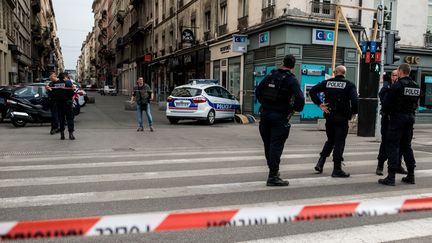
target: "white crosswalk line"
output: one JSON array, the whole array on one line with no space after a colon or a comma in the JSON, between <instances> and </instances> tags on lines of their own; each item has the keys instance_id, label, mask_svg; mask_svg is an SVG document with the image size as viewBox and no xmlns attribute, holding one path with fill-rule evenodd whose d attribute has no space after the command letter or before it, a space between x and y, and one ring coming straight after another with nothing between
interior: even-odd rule
<instances>
[{"instance_id":1,"label":"white crosswalk line","mask_svg":"<svg viewBox=\"0 0 432 243\"><path fill-rule=\"evenodd\" d=\"M281 242L285 243L314 242L332 243L336 242L365 243L363 242L374 243L393 241L406 240L416 238L430 236L432 235L432 218L425 218L423 219L419 219L407 220L389 223L376 224L370 225L332 230L304 234L300 234L281 237L263 239L259 240L247 241L247 243L276 243Z\"/></svg>"},{"instance_id":2,"label":"white crosswalk line","mask_svg":"<svg viewBox=\"0 0 432 243\"><path fill-rule=\"evenodd\" d=\"M354 175L346 179L326 177L314 177L294 179L290 179L291 185L287 188L270 188L266 187L264 181L237 183L230 183L190 186L161 188L157 188L115 191L93 192L47 195L5 198L1 198L0 203L0 208L14 208L40 206L60 205L80 203L108 202L133 200L166 198L205 195L209 195L229 193L236 193L257 191L270 190L284 190L296 188L304 188L322 186L341 185L376 182L378 178L374 175L368 174L362 174L358 175ZM416 178L428 177L432 176L432 170L416 170Z\"/></svg>"},{"instance_id":3,"label":"white crosswalk line","mask_svg":"<svg viewBox=\"0 0 432 243\"><path fill-rule=\"evenodd\" d=\"M172 157L182 156L205 155L242 154L256 153L261 154L263 153L263 148L255 148L235 150L231 149L219 150L202 151L195 148L189 148L184 151L178 152L144 152L140 151L134 152L122 152L114 153L102 152L86 154L69 154L65 156L58 155L48 156L36 156L31 158L25 157L25 158L14 156L7 156L3 158L0 158L0 163L16 163L35 162L42 161L40 162L69 160L77 160L97 158L103 158L107 159L139 157L145 158L165 156ZM288 148L284 149L284 154L288 154L298 152L314 152L319 153L321 150L321 146L312 146L308 148L292 148L291 146L287 146ZM344 151L350 151L351 149L355 151L369 150L377 153L375 144L374 146L363 146L348 148Z\"/></svg>"},{"instance_id":4,"label":"white crosswalk line","mask_svg":"<svg viewBox=\"0 0 432 243\"><path fill-rule=\"evenodd\" d=\"M56 185L65 184L90 183L137 180L157 179L178 178L191 177L208 176L235 175L257 173L265 173L269 171L264 163L262 166L239 167L222 168L191 170L169 171L140 172L132 173L97 174L93 175L67 176L44 177L8 179L0 179L0 188L18 186ZM304 163L300 164L285 164L280 166L280 172L304 171L304 170L312 172L314 164L310 163ZM377 164L376 160L363 160L361 161L354 161L347 166L348 169L358 167L369 166L373 175L376 164ZM84 164L80 164L61 168L94 168L90 163L88 167ZM54 165L42 166L46 170L50 170L59 169L59 167ZM431 158L418 158L416 162L431 162ZM117 163L103 163L107 167L115 167ZM34 170L38 169L43 170L39 167L28 169L27 167L20 170ZM142 162L138 165L143 165L146 163ZM3 171L16 171L11 169L7 170ZM330 169L333 165L329 165ZM126 162L118 162L121 163L128 163Z\"/></svg>"}]
</instances>

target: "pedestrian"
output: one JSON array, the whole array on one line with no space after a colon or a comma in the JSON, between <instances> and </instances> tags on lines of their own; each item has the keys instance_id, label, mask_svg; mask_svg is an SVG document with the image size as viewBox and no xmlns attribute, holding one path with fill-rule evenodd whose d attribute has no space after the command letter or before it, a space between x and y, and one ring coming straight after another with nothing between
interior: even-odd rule
<instances>
[{"instance_id":1,"label":"pedestrian","mask_svg":"<svg viewBox=\"0 0 432 243\"><path fill-rule=\"evenodd\" d=\"M285 142L289 135L291 125L289 121L293 113L302 111L305 103L303 93L300 88L299 82L292 72L296 61L294 55L286 55L283 60L283 65L278 69L271 72L256 88L256 96L261 105L261 111L259 129L264 145L265 156L269 170L267 182L266 186L288 186L289 182L281 179L279 171L280 158L283 151Z\"/></svg>"},{"instance_id":2,"label":"pedestrian","mask_svg":"<svg viewBox=\"0 0 432 243\"><path fill-rule=\"evenodd\" d=\"M324 113L327 139L320 154L320 157L315 167L315 169L319 174L323 172L323 168L327 157L333 152L333 157L334 167L331 177L348 177L351 175L342 170L343 154L349 127L348 123L358 112L358 96L355 84L345 78L346 70L345 66L341 65L335 68L334 73L335 77L323 81L312 87L309 93L312 100ZM319 97L320 92L324 92L324 97L323 102Z\"/></svg>"},{"instance_id":3,"label":"pedestrian","mask_svg":"<svg viewBox=\"0 0 432 243\"><path fill-rule=\"evenodd\" d=\"M405 63L398 67L399 78L398 82L394 83L384 98L383 105L384 111L388 113L390 117L387 134L387 147L386 147L388 155L388 174L386 178L377 180L381 184L391 186L395 186L395 174L398 168L399 154L403 154L405 162L407 167L408 175L402 178L402 182L410 184L415 184L415 180L414 171L416 164L413 151L411 147L411 143L413 135L413 128L415 121L415 113L417 109L420 95L420 89L418 84L410 78L411 66Z\"/></svg>"},{"instance_id":4,"label":"pedestrian","mask_svg":"<svg viewBox=\"0 0 432 243\"><path fill-rule=\"evenodd\" d=\"M74 92L72 82L69 80L67 80L67 74L61 72L58 76L58 80L52 88L52 96L57 106L58 116L60 127L61 140L65 140L64 130L65 132L65 120L67 123L70 141L75 139L74 132L74 123L73 104L72 106Z\"/></svg>"},{"instance_id":5,"label":"pedestrian","mask_svg":"<svg viewBox=\"0 0 432 243\"><path fill-rule=\"evenodd\" d=\"M57 106L52 96L52 88L54 87L58 80L57 75L55 72L51 72L49 79L50 81L46 88L47 88L48 98L50 108L51 112L51 127L50 134L53 135L59 132L59 124L58 115Z\"/></svg>"},{"instance_id":6,"label":"pedestrian","mask_svg":"<svg viewBox=\"0 0 432 243\"><path fill-rule=\"evenodd\" d=\"M149 85L147 85L144 81L143 77L139 77L137 81L137 86L135 86L132 94L130 102L132 103L136 100L136 110L137 120L138 126L137 131L143 131L144 129L142 112L145 111L149 125L149 128L152 133L154 131L153 124L153 119L151 113L150 101L153 100L153 94L152 90Z\"/></svg>"},{"instance_id":7,"label":"pedestrian","mask_svg":"<svg viewBox=\"0 0 432 243\"><path fill-rule=\"evenodd\" d=\"M378 162L376 170L376 175L383 176L383 171L384 163L388 158L386 150L387 142L386 144L387 137L387 133L389 121L389 116L382 108L381 111L381 142L377 159L378 159ZM391 85L398 81L398 69L391 71L391 78L390 82L385 83L379 93L379 98L382 105L383 103L384 97L389 90ZM402 165L402 155L400 152L399 157L398 168L395 173L403 174L407 174L407 172Z\"/></svg>"}]
</instances>

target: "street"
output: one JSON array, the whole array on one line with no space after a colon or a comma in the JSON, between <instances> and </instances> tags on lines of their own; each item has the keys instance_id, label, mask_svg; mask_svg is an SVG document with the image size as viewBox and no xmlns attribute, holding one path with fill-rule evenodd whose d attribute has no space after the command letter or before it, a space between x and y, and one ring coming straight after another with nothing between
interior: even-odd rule
<instances>
[{"instance_id":1,"label":"street","mask_svg":"<svg viewBox=\"0 0 432 243\"><path fill-rule=\"evenodd\" d=\"M326 137L324 131L317 131L317 124L293 124L282 158L281 167L281 177L290 181L290 186L282 188L271 188L264 186L268 171L264 160L262 143L258 130L258 124L239 124L223 121L210 126L193 121L183 121L176 125L170 125L164 114L156 105L152 106L155 132L150 132L145 118L144 132L136 132L135 112L124 110L125 96L101 96L95 93L90 93L97 98L95 104L87 104L76 118L76 141L60 140L58 135L49 135L50 124L30 124L23 128L15 128L8 122L0 123L0 223L11 221L74 218L156 212L198 212L221 209L302 205L349 202L361 200L395 198L401 197L414 198L432 196L432 124L419 124L415 126L413 146L417 162L416 185L401 184L399 174L395 188L379 185L375 173L379 144L374 138L349 135L346 143L344 169L352 175L349 179L330 178L333 165L329 157L322 175L315 174L313 168ZM55 242L237 242L263 240L258 242L307 242L312 241L345 242L431 242L432 211L370 217L355 217L309 221L282 224L185 230L154 233L59 239Z\"/></svg>"}]
</instances>

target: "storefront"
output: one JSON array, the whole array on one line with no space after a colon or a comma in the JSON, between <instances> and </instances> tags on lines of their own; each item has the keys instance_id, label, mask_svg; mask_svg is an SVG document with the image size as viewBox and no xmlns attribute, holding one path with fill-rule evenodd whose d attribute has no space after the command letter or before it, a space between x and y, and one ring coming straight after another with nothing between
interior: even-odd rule
<instances>
[{"instance_id":1,"label":"storefront","mask_svg":"<svg viewBox=\"0 0 432 243\"><path fill-rule=\"evenodd\" d=\"M300 114L300 120L313 120L322 117L322 113L317 106L313 104L309 97L308 92L314 85L323 80L331 73L331 67L333 44L334 31L332 29L333 25L319 24L314 23L312 28L310 24L304 22L289 22L284 23L278 23L271 26L264 27L251 33L248 33L250 42L245 59L244 98L244 111L256 115L259 113L260 104L256 99L253 91L256 87L264 78L272 70L281 66L284 56L288 54L293 54L296 58L296 64L293 72L300 82L300 85L306 99L306 104L304 110ZM347 67L347 78L358 84L358 57L355 46L346 30L340 30L339 34L336 61L337 65L342 64ZM354 34L358 37L360 28L353 28Z\"/></svg>"},{"instance_id":2,"label":"storefront","mask_svg":"<svg viewBox=\"0 0 432 243\"><path fill-rule=\"evenodd\" d=\"M242 106L243 92L243 76L244 58L243 53L233 51L233 39L228 39L212 45L210 47L211 73L210 77L213 79L219 80L219 84L224 87L239 100Z\"/></svg>"}]
</instances>

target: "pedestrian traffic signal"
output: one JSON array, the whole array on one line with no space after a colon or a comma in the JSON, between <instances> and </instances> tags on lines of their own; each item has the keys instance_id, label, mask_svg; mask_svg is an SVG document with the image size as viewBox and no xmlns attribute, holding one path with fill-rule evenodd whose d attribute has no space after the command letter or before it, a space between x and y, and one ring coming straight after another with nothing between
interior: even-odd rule
<instances>
[{"instance_id":1,"label":"pedestrian traffic signal","mask_svg":"<svg viewBox=\"0 0 432 243\"><path fill-rule=\"evenodd\" d=\"M378 74L379 76L381 69L380 63L372 63L370 67L370 68L372 72Z\"/></svg>"},{"instance_id":2,"label":"pedestrian traffic signal","mask_svg":"<svg viewBox=\"0 0 432 243\"><path fill-rule=\"evenodd\" d=\"M395 53L398 49L396 47L396 42L400 41L402 39L396 33L392 32L387 34L386 33L386 37L385 62L386 65L391 65L400 60L400 56L395 55Z\"/></svg>"}]
</instances>

